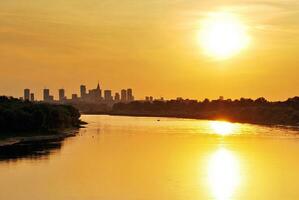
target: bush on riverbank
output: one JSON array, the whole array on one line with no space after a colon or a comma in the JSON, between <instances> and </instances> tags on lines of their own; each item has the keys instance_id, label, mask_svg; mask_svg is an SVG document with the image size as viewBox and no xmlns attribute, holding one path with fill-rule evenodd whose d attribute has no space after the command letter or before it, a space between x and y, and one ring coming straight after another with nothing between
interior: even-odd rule
<instances>
[{"instance_id":1,"label":"bush on riverbank","mask_svg":"<svg viewBox=\"0 0 299 200\"><path fill-rule=\"evenodd\" d=\"M242 122L262 124L298 125L299 125L299 97L295 97L283 102L270 102L263 98L259 98L255 100L242 98L238 100L215 100L211 101L207 99L201 102L190 100L182 100L160 101L146 102L137 101L126 104L127 103L119 103L114 105L111 114L145 116L155 116L176 117L189 118L204 119L219 120L219 119L237 122Z\"/></svg>"},{"instance_id":2,"label":"bush on riverbank","mask_svg":"<svg viewBox=\"0 0 299 200\"><path fill-rule=\"evenodd\" d=\"M3 96L0 96L0 131L26 131L49 130L55 130L65 128L76 127L80 126L80 114L78 110L71 106L67 105L56 105L44 103L34 103L26 101L21 101L17 99Z\"/></svg>"}]
</instances>

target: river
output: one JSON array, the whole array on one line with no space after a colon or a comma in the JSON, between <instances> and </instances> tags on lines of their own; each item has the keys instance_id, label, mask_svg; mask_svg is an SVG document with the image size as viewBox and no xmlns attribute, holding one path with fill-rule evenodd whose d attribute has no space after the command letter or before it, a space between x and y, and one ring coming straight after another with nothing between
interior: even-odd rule
<instances>
[{"instance_id":1,"label":"river","mask_svg":"<svg viewBox=\"0 0 299 200\"><path fill-rule=\"evenodd\" d=\"M299 135L297 130L253 125L212 121L170 118L138 117L83 115L81 119L89 123L85 128L80 129L77 136L64 139L60 145L54 146L44 154L38 154L15 157L0 161L0 199L7 200L156 200L203 200L207 199L224 200L262 200L299 199Z\"/></svg>"}]
</instances>

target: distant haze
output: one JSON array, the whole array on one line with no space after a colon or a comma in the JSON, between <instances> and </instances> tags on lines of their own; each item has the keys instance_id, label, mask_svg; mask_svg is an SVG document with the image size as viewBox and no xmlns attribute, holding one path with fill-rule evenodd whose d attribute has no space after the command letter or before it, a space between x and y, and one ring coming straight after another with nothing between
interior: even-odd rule
<instances>
[{"instance_id":1,"label":"distant haze","mask_svg":"<svg viewBox=\"0 0 299 200\"><path fill-rule=\"evenodd\" d=\"M245 3L241 0L150 0L74 0L70 1L52 0L2 0L0 6L0 94L22 96L24 88L31 88L40 99L44 87L52 88L52 93L57 97L59 88L64 87L68 96L72 93L79 93L79 84L86 84L88 88L95 88L99 80L102 88L117 91L123 88L133 88L136 98L142 98L147 95L158 97L173 98L179 96L196 99L225 97L230 98L250 97L255 98L263 96L271 100L282 100L288 97L299 95L299 0L266 0L262 1L252 0ZM232 58L220 61L204 55L198 41L198 34L200 27L200 22L208 13L224 11L238 15L241 21L247 26L251 41L249 47Z\"/></svg>"}]
</instances>

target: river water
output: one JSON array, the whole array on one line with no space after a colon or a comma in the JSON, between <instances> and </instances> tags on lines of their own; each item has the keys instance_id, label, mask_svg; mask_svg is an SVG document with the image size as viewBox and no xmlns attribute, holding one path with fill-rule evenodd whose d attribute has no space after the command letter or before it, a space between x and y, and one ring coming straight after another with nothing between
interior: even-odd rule
<instances>
[{"instance_id":1,"label":"river water","mask_svg":"<svg viewBox=\"0 0 299 200\"><path fill-rule=\"evenodd\" d=\"M186 119L144 117L94 116L83 115L82 119L89 123L86 128L80 129L78 135L66 139L43 154L27 155L0 160L0 199L7 200L156 200L203 200L207 199L224 200L263 200L267 199L276 200L280 199L291 200L299 199L299 142L298 131L291 129L285 129L245 124L236 124L224 122Z\"/></svg>"}]
</instances>

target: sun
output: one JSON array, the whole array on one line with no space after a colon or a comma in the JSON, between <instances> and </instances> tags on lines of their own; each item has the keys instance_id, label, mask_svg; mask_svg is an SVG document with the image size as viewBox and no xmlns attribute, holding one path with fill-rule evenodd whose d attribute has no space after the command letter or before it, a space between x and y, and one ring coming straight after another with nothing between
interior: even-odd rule
<instances>
[{"instance_id":1,"label":"sun","mask_svg":"<svg viewBox=\"0 0 299 200\"><path fill-rule=\"evenodd\" d=\"M201 26L199 33L199 40L201 45L203 49L207 55L215 57L218 59L226 59L231 57L239 53L243 49L244 49L248 46L250 41L246 26L244 25L238 17L228 13L222 12L215 13L209 14L207 18L202 21Z\"/></svg>"}]
</instances>

